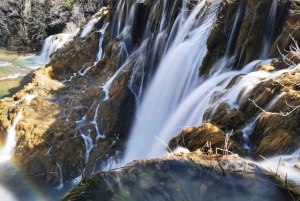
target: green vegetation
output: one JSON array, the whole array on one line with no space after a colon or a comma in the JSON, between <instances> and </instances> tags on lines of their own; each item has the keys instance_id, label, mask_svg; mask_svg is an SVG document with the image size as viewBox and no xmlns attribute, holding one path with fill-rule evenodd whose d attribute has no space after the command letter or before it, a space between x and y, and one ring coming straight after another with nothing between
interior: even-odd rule
<instances>
[{"instance_id":1,"label":"green vegetation","mask_svg":"<svg viewBox=\"0 0 300 201\"><path fill-rule=\"evenodd\" d=\"M70 1L71 0L66 0L67 8L67 9L71 12L73 8L72 9L72 5Z\"/></svg>"}]
</instances>

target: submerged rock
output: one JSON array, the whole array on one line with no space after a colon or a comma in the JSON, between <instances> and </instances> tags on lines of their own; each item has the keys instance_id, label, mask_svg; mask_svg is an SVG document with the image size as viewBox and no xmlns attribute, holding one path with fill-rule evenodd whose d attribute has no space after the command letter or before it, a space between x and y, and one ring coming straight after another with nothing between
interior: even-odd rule
<instances>
[{"instance_id":1,"label":"submerged rock","mask_svg":"<svg viewBox=\"0 0 300 201\"><path fill-rule=\"evenodd\" d=\"M147 200L151 201L170 200L178 201L187 200L241 200L245 199L250 200L264 200L268 201L281 200L295 200L299 198L299 186L289 181L285 181L272 172L266 170L255 163L245 160L233 155L229 156L219 155L206 155L199 151L191 153L185 153L171 154L162 158L134 161L121 168L105 172L101 172L84 179L75 187L68 192L62 199L62 201L99 200L126 200L130 201Z\"/></svg>"}]
</instances>

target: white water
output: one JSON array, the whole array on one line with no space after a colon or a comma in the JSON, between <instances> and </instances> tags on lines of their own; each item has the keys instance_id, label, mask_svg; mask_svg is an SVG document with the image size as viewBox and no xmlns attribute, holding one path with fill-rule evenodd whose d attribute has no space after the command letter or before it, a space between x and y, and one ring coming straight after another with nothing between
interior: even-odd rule
<instances>
[{"instance_id":1,"label":"white water","mask_svg":"<svg viewBox=\"0 0 300 201\"><path fill-rule=\"evenodd\" d=\"M170 50L160 64L157 72L150 87L146 93L140 108L138 119L135 123L131 133L130 138L135 140L129 140L128 144L128 148L125 154L124 162L128 162L134 159L142 158L150 154L157 155L149 150L155 145L155 135L159 135L159 131L163 128L168 119L175 111L178 106L197 84L197 72L202 60L206 53L206 40L210 31L209 28L213 22L215 13L210 13L209 16L204 16L208 19L204 24L193 30L194 24L196 22L195 17L200 9L204 6L205 2L203 1L197 6L179 30ZM189 39L185 40L185 39L188 34Z\"/></svg>"},{"instance_id":2,"label":"white water","mask_svg":"<svg viewBox=\"0 0 300 201\"><path fill-rule=\"evenodd\" d=\"M261 59L266 59L268 56L270 50L272 46L273 38L275 30L274 31L275 26L275 22L277 9L277 0L273 0L269 13L266 29L264 36L264 46L261 55Z\"/></svg>"},{"instance_id":3,"label":"white water","mask_svg":"<svg viewBox=\"0 0 300 201\"><path fill-rule=\"evenodd\" d=\"M50 62L51 58L50 58L53 53L58 49L62 47L66 42L72 40L76 34L77 32L69 34L64 33L53 35L52 35L45 39L42 49L41 53L37 56L34 59L34 61L40 64L46 64Z\"/></svg>"},{"instance_id":4,"label":"white water","mask_svg":"<svg viewBox=\"0 0 300 201\"><path fill-rule=\"evenodd\" d=\"M285 178L287 175L287 179L290 180L297 182L299 185L300 181L300 176L299 172L300 162L300 149L291 154L287 155L282 155L270 158L266 159L268 160L263 160L259 163L268 170L272 170L273 172L278 174L281 178ZM294 166L298 165L298 167Z\"/></svg>"},{"instance_id":5,"label":"white water","mask_svg":"<svg viewBox=\"0 0 300 201\"><path fill-rule=\"evenodd\" d=\"M284 72L290 71L291 69L270 73L263 71L254 71L259 63L269 63L271 60L261 61L259 60L251 62L240 71L227 71L233 66L229 66L232 58L228 58L229 50L227 47L225 56L216 62L210 73L210 78L204 81L200 80L201 84L197 86L198 78L198 69L206 52L206 42L215 15L214 10L201 17L206 18L200 26L194 26L197 22L194 17L204 5L204 0L194 10L184 22L177 31L172 40L168 40L169 45L165 51L165 55L159 65L155 76L152 80L139 109L138 118L133 126L124 159L125 163L135 159L144 158L149 158L161 156L165 152L166 148L160 141L161 140L166 143L174 136L180 133L183 127L198 126L203 123L203 116L207 108L212 108L213 112L220 103L225 102L229 105L229 110L232 108L239 108L240 103L246 99L248 93L259 83L264 80L276 77ZM276 7L271 8L268 24L274 24L274 20L276 15ZM227 85L233 77L238 75L241 75L232 88L226 89ZM249 125L253 126L259 116L255 120L245 127L245 138L247 138L249 133ZM229 47L236 28L237 20L236 19L228 42ZM212 11L213 9L219 2L212 4ZM240 14L240 10L237 11L237 18ZM275 103L272 102L269 107Z\"/></svg>"},{"instance_id":6,"label":"white water","mask_svg":"<svg viewBox=\"0 0 300 201\"><path fill-rule=\"evenodd\" d=\"M88 23L83 30L80 35L80 37L84 37L93 29L95 24L102 18L100 17L96 18L94 18L88 22Z\"/></svg>"},{"instance_id":7,"label":"white water","mask_svg":"<svg viewBox=\"0 0 300 201\"><path fill-rule=\"evenodd\" d=\"M4 67L7 66L12 65L12 63L1 61L0 62L0 67Z\"/></svg>"},{"instance_id":8,"label":"white water","mask_svg":"<svg viewBox=\"0 0 300 201\"><path fill-rule=\"evenodd\" d=\"M59 189L63 188L64 183L63 185L63 179L62 170L60 165L57 161L56 164L56 165L59 171L60 178L59 182L59 186L56 188Z\"/></svg>"},{"instance_id":9,"label":"white water","mask_svg":"<svg viewBox=\"0 0 300 201\"><path fill-rule=\"evenodd\" d=\"M83 66L78 72L79 75L83 76L93 67L104 57L103 50L103 46L104 34L109 24L109 23L106 22L103 26L102 29L98 30L97 32L101 33L101 35L99 41L99 48L96 58L94 62L94 65L86 68L85 69L86 65L85 63ZM76 76L76 74L72 75L68 81L71 81L74 76Z\"/></svg>"},{"instance_id":10,"label":"white water","mask_svg":"<svg viewBox=\"0 0 300 201\"><path fill-rule=\"evenodd\" d=\"M86 131L81 131L80 129L80 134L84 140L85 141L86 151L86 158L85 162L87 163L87 162L89 158L89 154L94 145L93 146L93 142L90 135L90 130Z\"/></svg>"},{"instance_id":11,"label":"white water","mask_svg":"<svg viewBox=\"0 0 300 201\"><path fill-rule=\"evenodd\" d=\"M22 117L22 111L23 110L19 111L17 115L7 133L7 135L4 147L3 148L1 151L0 156L0 163L4 161L10 160L11 157L14 151L16 144L16 126L18 122L19 122Z\"/></svg>"},{"instance_id":12,"label":"white water","mask_svg":"<svg viewBox=\"0 0 300 201\"><path fill-rule=\"evenodd\" d=\"M101 135L99 129L97 121L98 116L98 112L100 104L99 103L95 111L94 118L92 122L92 123L94 126L97 134L96 138L96 142L97 142L99 138L105 138L105 135Z\"/></svg>"}]
</instances>

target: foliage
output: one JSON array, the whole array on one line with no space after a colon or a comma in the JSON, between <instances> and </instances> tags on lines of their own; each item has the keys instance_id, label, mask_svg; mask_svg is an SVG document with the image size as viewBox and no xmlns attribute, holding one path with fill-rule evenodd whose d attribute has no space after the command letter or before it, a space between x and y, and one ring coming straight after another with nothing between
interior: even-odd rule
<instances>
[{"instance_id":1,"label":"foliage","mask_svg":"<svg viewBox=\"0 0 300 201\"><path fill-rule=\"evenodd\" d=\"M71 0L66 0L67 7L70 12L72 11L72 5L70 1Z\"/></svg>"}]
</instances>

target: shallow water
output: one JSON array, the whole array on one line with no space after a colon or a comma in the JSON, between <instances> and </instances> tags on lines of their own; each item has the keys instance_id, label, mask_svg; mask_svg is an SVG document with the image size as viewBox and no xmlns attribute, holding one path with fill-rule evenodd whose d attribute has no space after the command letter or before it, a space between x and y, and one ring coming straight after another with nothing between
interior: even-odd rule
<instances>
[{"instance_id":1,"label":"shallow water","mask_svg":"<svg viewBox=\"0 0 300 201\"><path fill-rule=\"evenodd\" d=\"M14 164L8 161L0 162L0 200L7 201L54 201L58 200L72 187L78 182L74 181L66 182L62 188L57 188L57 186L50 185L47 183L35 182L34 176L30 176L22 174ZM0 99L6 97L11 96L21 89L28 82L32 75L32 72L37 69L40 65L35 62L35 55L25 56L20 56L15 53L8 52L0 50Z\"/></svg>"},{"instance_id":2,"label":"shallow water","mask_svg":"<svg viewBox=\"0 0 300 201\"><path fill-rule=\"evenodd\" d=\"M12 95L18 91L27 83L31 76L32 71L36 70L39 66L38 64L37 64L32 60L33 56L20 56L15 53L6 52L4 51L0 51L0 99Z\"/></svg>"},{"instance_id":3,"label":"shallow water","mask_svg":"<svg viewBox=\"0 0 300 201\"><path fill-rule=\"evenodd\" d=\"M56 201L60 199L70 188L77 184L76 180L65 182L63 188L58 188L45 182L40 182L36 183L34 176L30 176L22 174L12 163L8 162L2 162L0 165L0 193L1 197L0 200L7 201Z\"/></svg>"}]
</instances>

